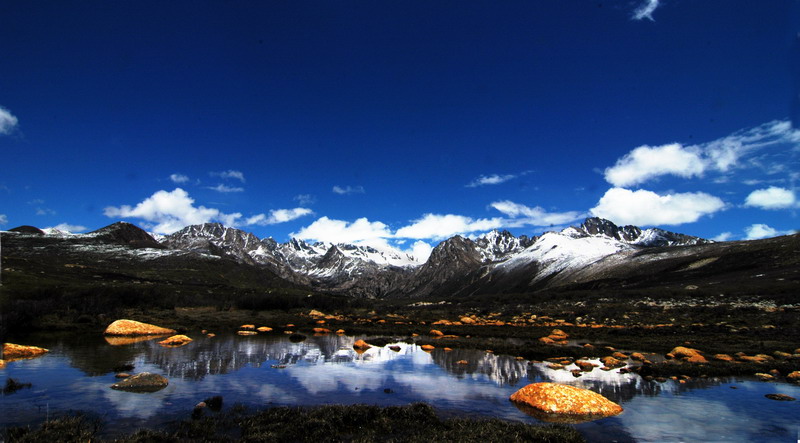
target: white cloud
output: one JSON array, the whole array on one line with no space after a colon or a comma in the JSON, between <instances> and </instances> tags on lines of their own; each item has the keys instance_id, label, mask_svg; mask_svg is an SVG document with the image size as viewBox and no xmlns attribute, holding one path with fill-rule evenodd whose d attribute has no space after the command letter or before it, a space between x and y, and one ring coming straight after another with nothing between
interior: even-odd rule
<instances>
[{"instance_id":1,"label":"white cloud","mask_svg":"<svg viewBox=\"0 0 800 443\"><path fill-rule=\"evenodd\" d=\"M247 225L258 225L263 226L277 224L286 222L314 213L311 209L299 207L300 208L271 210L269 216L264 214L260 214L247 218L244 224Z\"/></svg>"},{"instance_id":2,"label":"white cloud","mask_svg":"<svg viewBox=\"0 0 800 443\"><path fill-rule=\"evenodd\" d=\"M354 194L358 193L361 194L365 193L365 189L361 186L348 186L342 187L337 185L332 188L332 192L341 195Z\"/></svg>"},{"instance_id":3,"label":"white cloud","mask_svg":"<svg viewBox=\"0 0 800 443\"><path fill-rule=\"evenodd\" d=\"M245 188L239 187L231 187L224 184L218 184L217 186L213 187L207 187L207 189L210 189L219 192L224 193L228 193L243 192Z\"/></svg>"},{"instance_id":4,"label":"white cloud","mask_svg":"<svg viewBox=\"0 0 800 443\"><path fill-rule=\"evenodd\" d=\"M423 241L417 240L407 252L411 254L418 262L423 263L427 261L432 251L433 247L429 244Z\"/></svg>"},{"instance_id":5,"label":"white cloud","mask_svg":"<svg viewBox=\"0 0 800 443\"><path fill-rule=\"evenodd\" d=\"M185 183L189 181L190 180L188 176L182 174L174 173L176 174L171 174L169 178L173 182L177 184Z\"/></svg>"},{"instance_id":6,"label":"white cloud","mask_svg":"<svg viewBox=\"0 0 800 443\"><path fill-rule=\"evenodd\" d=\"M746 197L745 206L754 207L758 207L763 209L772 210L790 208L796 206L797 202L794 192L788 189L772 186L768 188L756 190L752 192Z\"/></svg>"},{"instance_id":7,"label":"white cloud","mask_svg":"<svg viewBox=\"0 0 800 443\"><path fill-rule=\"evenodd\" d=\"M775 229L765 224L753 224L745 229L746 236L745 240L751 240L767 238L785 235L793 234L797 231L791 230L787 230L783 231Z\"/></svg>"},{"instance_id":8,"label":"white cloud","mask_svg":"<svg viewBox=\"0 0 800 443\"><path fill-rule=\"evenodd\" d=\"M725 208L725 203L719 198L702 192L659 195L651 191L643 190L632 191L624 188L611 188L604 195L595 207L589 211L593 215L610 220L619 225L629 224L641 226L666 225L677 225L696 221L702 216L712 214Z\"/></svg>"},{"instance_id":9,"label":"white cloud","mask_svg":"<svg viewBox=\"0 0 800 443\"><path fill-rule=\"evenodd\" d=\"M733 169L749 166L765 169L769 173L781 172L785 165L778 163L764 164L764 159L750 157L744 163L742 159L766 147L788 144L796 151L800 149L800 130L793 129L789 121L772 121L753 128L738 131L728 136L704 144L685 146L675 143L655 147L643 146L636 148L618 160L614 166L605 169L605 179L614 186L623 187L640 184L663 175L673 175L686 178L698 177L709 171L727 172Z\"/></svg>"},{"instance_id":10,"label":"white cloud","mask_svg":"<svg viewBox=\"0 0 800 443\"><path fill-rule=\"evenodd\" d=\"M305 206L310 205L316 202L316 201L313 195L309 194L301 194L294 197L294 200L297 201L300 205Z\"/></svg>"},{"instance_id":11,"label":"white cloud","mask_svg":"<svg viewBox=\"0 0 800 443\"><path fill-rule=\"evenodd\" d=\"M423 239L445 239L457 234L467 234L482 231L486 231L499 228L503 226L503 219L499 218L485 219L474 219L464 216L449 214L444 215L434 214L425 214L422 218L414 221L411 225L398 229L395 236L400 238Z\"/></svg>"},{"instance_id":12,"label":"white cloud","mask_svg":"<svg viewBox=\"0 0 800 443\"><path fill-rule=\"evenodd\" d=\"M618 160L614 166L605 169L605 179L610 183L618 187L636 185L659 176L670 174L688 178L701 175L705 169L704 162L696 148L685 148L679 144L675 143L656 147L646 146L640 146Z\"/></svg>"},{"instance_id":13,"label":"white cloud","mask_svg":"<svg viewBox=\"0 0 800 443\"><path fill-rule=\"evenodd\" d=\"M138 218L156 224L148 228L159 234L169 234L179 230L188 225L207 223L216 220L232 226L242 214L225 214L214 208L207 208L203 206L195 207L193 199L180 187L170 192L161 190L134 206L124 205L119 207L109 206L104 209L104 215L111 218L119 217L126 218Z\"/></svg>"},{"instance_id":14,"label":"white cloud","mask_svg":"<svg viewBox=\"0 0 800 443\"><path fill-rule=\"evenodd\" d=\"M61 223L53 227L48 227L43 229L56 229L62 231L73 233L77 233L82 232L87 230L86 226L78 225L74 225L66 223Z\"/></svg>"},{"instance_id":15,"label":"white cloud","mask_svg":"<svg viewBox=\"0 0 800 443\"><path fill-rule=\"evenodd\" d=\"M507 200L490 203L491 207L514 219L505 225L509 227L519 227L527 225L536 226L547 226L564 224L576 220L585 216L585 214L577 211L571 211L560 213L550 213L542 208L537 206L533 208Z\"/></svg>"},{"instance_id":16,"label":"white cloud","mask_svg":"<svg viewBox=\"0 0 800 443\"><path fill-rule=\"evenodd\" d=\"M226 170L228 171L216 172L211 172L210 175L212 176L219 177L225 179L236 179L244 183L245 181L245 177L241 171L233 170Z\"/></svg>"},{"instance_id":17,"label":"white cloud","mask_svg":"<svg viewBox=\"0 0 800 443\"><path fill-rule=\"evenodd\" d=\"M36 215L40 216L49 215L55 215L56 213L55 211L49 208L45 208L37 207L36 210Z\"/></svg>"},{"instance_id":18,"label":"white cloud","mask_svg":"<svg viewBox=\"0 0 800 443\"><path fill-rule=\"evenodd\" d=\"M301 239L335 243L351 243L355 244L382 239L390 238L392 235L387 225L381 222L371 222L366 218L360 218L351 223L346 221L331 219L327 217L321 217L310 225L291 235L296 238Z\"/></svg>"},{"instance_id":19,"label":"white cloud","mask_svg":"<svg viewBox=\"0 0 800 443\"><path fill-rule=\"evenodd\" d=\"M504 175L500 175L494 174L489 176L481 176L465 186L468 187L477 187L487 185L493 185L500 184L513 179L517 176L512 174Z\"/></svg>"},{"instance_id":20,"label":"white cloud","mask_svg":"<svg viewBox=\"0 0 800 443\"><path fill-rule=\"evenodd\" d=\"M659 0L644 0L634 11L632 17L635 20L641 20L645 18L654 21L652 15L659 5Z\"/></svg>"},{"instance_id":21,"label":"white cloud","mask_svg":"<svg viewBox=\"0 0 800 443\"><path fill-rule=\"evenodd\" d=\"M17 117L12 114L6 109L0 106L0 134L5 135L9 134L18 126L18 121Z\"/></svg>"},{"instance_id":22,"label":"white cloud","mask_svg":"<svg viewBox=\"0 0 800 443\"><path fill-rule=\"evenodd\" d=\"M710 239L712 240L721 242L723 241L727 241L733 238L733 233L729 232L724 232Z\"/></svg>"},{"instance_id":23,"label":"white cloud","mask_svg":"<svg viewBox=\"0 0 800 443\"><path fill-rule=\"evenodd\" d=\"M0 214L0 226L2 226L8 223L8 219L6 215L4 214Z\"/></svg>"}]
</instances>

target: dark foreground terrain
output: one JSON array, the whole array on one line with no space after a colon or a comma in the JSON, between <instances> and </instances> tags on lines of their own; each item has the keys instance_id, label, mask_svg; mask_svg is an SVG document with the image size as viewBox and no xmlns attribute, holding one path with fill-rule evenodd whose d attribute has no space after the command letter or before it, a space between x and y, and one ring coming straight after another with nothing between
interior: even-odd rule
<instances>
[{"instance_id":1,"label":"dark foreground terrain","mask_svg":"<svg viewBox=\"0 0 800 443\"><path fill-rule=\"evenodd\" d=\"M241 407L236 407L227 412L207 417L175 423L165 430L143 430L108 441L125 442L151 442L228 441L259 442L285 441L298 442L349 442L400 441L423 442L437 441L448 442L520 441L559 442L584 442L583 437L571 427L558 425L536 426L498 420L444 419L438 418L431 406L419 403L407 406L383 408L363 405L345 406L325 406L310 408L288 407L273 408L260 411L249 411ZM72 416L51 421L35 429L19 428L10 429L7 434L9 442L65 441L69 442L103 441L101 424L84 416Z\"/></svg>"}]
</instances>

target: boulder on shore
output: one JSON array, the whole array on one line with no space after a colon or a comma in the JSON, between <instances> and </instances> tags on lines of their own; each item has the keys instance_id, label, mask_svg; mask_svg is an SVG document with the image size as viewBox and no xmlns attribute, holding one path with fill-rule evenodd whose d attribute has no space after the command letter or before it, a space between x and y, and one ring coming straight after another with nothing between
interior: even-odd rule
<instances>
[{"instance_id":1,"label":"boulder on shore","mask_svg":"<svg viewBox=\"0 0 800 443\"><path fill-rule=\"evenodd\" d=\"M370 345L363 340L360 339L356 341L353 346L356 349L367 349L371 347L371 345Z\"/></svg>"},{"instance_id":2,"label":"boulder on shore","mask_svg":"<svg viewBox=\"0 0 800 443\"><path fill-rule=\"evenodd\" d=\"M1 357L6 360L23 359L38 357L48 352L48 349L32 346L19 345L11 343L5 343L3 346L3 351Z\"/></svg>"},{"instance_id":3,"label":"boulder on shore","mask_svg":"<svg viewBox=\"0 0 800 443\"><path fill-rule=\"evenodd\" d=\"M151 335L176 334L175 330L157 326L132 320L120 319L110 324L104 332L105 335L120 335L124 336L139 335Z\"/></svg>"},{"instance_id":4,"label":"boulder on shore","mask_svg":"<svg viewBox=\"0 0 800 443\"><path fill-rule=\"evenodd\" d=\"M168 384L168 379L160 375L147 372L143 372L127 378L110 386L113 389L134 392L155 392L165 388Z\"/></svg>"},{"instance_id":5,"label":"boulder on shore","mask_svg":"<svg viewBox=\"0 0 800 443\"><path fill-rule=\"evenodd\" d=\"M546 422L569 423L579 423L616 415L623 411L622 407L599 394L592 391L568 385L553 383L536 383L525 386L510 396L511 401L524 412Z\"/></svg>"},{"instance_id":6,"label":"boulder on shore","mask_svg":"<svg viewBox=\"0 0 800 443\"><path fill-rule=\"evenodd\" d=\"M673 349L670 353L677 359L687 362L694 363L706 363L708 362L699 350L682 346L678 346Z\"/></svg>"}]
</instances>

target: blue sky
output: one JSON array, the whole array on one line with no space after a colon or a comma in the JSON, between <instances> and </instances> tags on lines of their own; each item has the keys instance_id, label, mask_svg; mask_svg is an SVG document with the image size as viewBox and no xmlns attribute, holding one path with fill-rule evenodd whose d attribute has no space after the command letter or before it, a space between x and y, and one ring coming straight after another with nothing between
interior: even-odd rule
<instances>
[{"instance_id":1,"label":"blue sky","mask_svg":"<svg viewBox=\"0 0 800 443\"><path fill-rule=\"evenodd\" d=\"M800 3L793 1L686 0L533 2L528 1L282 2L35 2L11 0L0 5L0 227L6 229L23 224L90 231L122 219L164 234L190 224L214 220L284 242L292 235L313 240L361 242L423 251L446 237L505 228L516 234L536 235L598 214L619 224L654 226L704 237L733 240L783 234L797 229L800 146L798 91L800 87Z\"/></svg>"}]
</instances>

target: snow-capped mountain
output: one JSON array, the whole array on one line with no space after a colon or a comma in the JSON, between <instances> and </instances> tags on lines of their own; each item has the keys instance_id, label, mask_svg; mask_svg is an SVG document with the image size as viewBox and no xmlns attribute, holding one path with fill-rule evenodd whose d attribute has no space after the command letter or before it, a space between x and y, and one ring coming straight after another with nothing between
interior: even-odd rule
<instances>
[{"instance_id":1,"label":"snow-capped mountain","mask_svg":"<svg viewBox=\"0 0 800 443\"><path fill-rule=\"evenodd\" d=\"M216 223L189 226L160 240L165 247L228 257L247 264L263 266L290 281L324 290L370 297L397 296L422 296L444 291L456 292L464 288L506 280L511 276L529 286L553 279L557 274L561 280L571 271L583 268L609 255L651 247L702 244L708 240L656 229L643 230L634 226L619 227L604 219L588 218L581 226L568 228L560 232L549 232L539 237L515 236L509 232L494 230L474 239L456 236L442 242L434 248L427 262L421 263L412 256L388 247L381 249L363 245L337 244L319 242L311 243L294 238L283 244L271 238L260 239L250 233Z\"/></svg>"}]
</instances>

